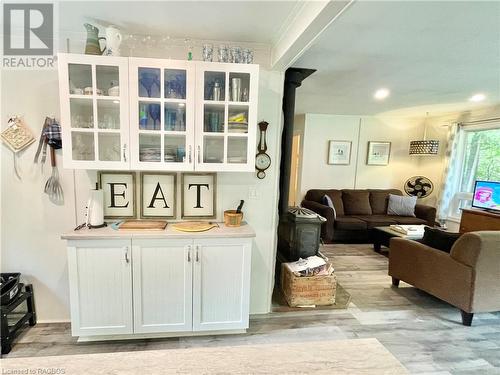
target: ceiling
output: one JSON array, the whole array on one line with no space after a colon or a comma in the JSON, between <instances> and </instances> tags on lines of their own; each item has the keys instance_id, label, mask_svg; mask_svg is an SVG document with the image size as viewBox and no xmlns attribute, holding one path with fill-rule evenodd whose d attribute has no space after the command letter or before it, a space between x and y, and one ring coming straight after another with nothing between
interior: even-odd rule
<instances>
[{"instance_id":1,"label":"ceiling","mask_svg":"<svg viewBox=\"0 0 500 375\"><path fill-rule=\"evenodd\" d=\"M168 36L172 38L187 38L207 40L228 40L236 42L248 42L272 44L277 36L281 34L288 17L292 17L299 7L300 1L293 1L141 1L63 1L59 3L59 29L64 33L80 33L84 31L83 23L90 21L103 26L113 24L130 34L161 36Z\"/></svg>"},{"instance_id":2,"label":"ceiling","mask_svg":"<svg viewBox=\"0 0 500 375\"><path fill-rule=\"evenodd\" d=\"M294 63L294 67L313 68L318 71L305 80L297 92L296 113L324 113L358 115L372 115L404 109L408 113L411 107L423 113L455 108L465 109L473 105L467 101L471 95L479 92L487 94L487 102L480 105L500 103L500 2L458 1L390 1L386 2L370 1L359 1L354 3L315 40L314 44ZM383 86L391 90L391 95L383 101L373 99L374 92Z\"/></svg>"}]
</instances>

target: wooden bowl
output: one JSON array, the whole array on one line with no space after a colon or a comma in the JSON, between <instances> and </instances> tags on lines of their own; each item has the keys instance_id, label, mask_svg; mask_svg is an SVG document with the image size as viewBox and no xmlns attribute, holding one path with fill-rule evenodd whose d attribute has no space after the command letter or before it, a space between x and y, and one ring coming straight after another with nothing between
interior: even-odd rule
<instances>
[{"instance_id":1,"label":"wooden bowl","mask_svg":"<svg viewBox=\"0 0 500 375\"><path fill-rule=\"evenodd\" d=\"M230 227L239 227L241 224L243 218L243 214L242 212L238 213L234 210L228 210L224 211L224 222L225 226Z\"/></svg>"}]
</instances>

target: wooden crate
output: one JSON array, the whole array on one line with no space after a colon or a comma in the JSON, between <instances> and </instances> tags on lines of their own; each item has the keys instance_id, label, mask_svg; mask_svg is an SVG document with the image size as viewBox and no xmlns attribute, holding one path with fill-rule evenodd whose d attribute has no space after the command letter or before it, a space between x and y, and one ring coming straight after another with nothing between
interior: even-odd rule
<instances>
[{"instance_id":1,"label":"wooden crate","mask_svg":"<svg viewBox=\"0 0 500 375\"><path fill-rule=\"evenodd\" d=\"M336 278L334 274L327 276L319 276L301 277L295 276L291 270L283 262L281 272L281 288L289 306L294 307L305 305L331 305L335 303L336 283Z\"/></svg>"}]
</instances>

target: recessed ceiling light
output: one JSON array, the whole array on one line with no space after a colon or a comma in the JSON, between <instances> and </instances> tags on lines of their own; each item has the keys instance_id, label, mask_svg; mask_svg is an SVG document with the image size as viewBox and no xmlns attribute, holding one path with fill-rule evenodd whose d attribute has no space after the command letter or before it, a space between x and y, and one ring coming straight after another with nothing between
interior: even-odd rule
<instances>
[{"instance_id":1,"label":"recessed ceiling light","mask_svg":"<svg viewBox=\"0 0 500 375\"><path fill-rule=\"evenodd\" d=\"M486 95L482 93L477 93L470 97L469 100L471 102L480 102L485 100L486 99Z\"/></svg>"},{"instance_id":2,"label":"recessed ceiling light","mask_svg":"<svg viewBox=\"0 0 500 375\"><path fill-rule=\"evenodd\" d=\"M378 100L382 100L387 98L390 94L390 92L388 89L384 88L379 88L374 94L374 98Z\"/></svg>"}]
</instances>

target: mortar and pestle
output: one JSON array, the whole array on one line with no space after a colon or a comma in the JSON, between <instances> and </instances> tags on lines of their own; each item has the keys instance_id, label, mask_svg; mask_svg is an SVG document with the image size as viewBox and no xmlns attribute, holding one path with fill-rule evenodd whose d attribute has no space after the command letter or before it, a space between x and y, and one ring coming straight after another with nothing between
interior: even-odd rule
<instances>
[{"instance_id":1,"label":"mortar and pestle","mask_svg":"<svg viewBox=\"0 0 500 375\"><path fill-rule=\"evenodd\" d=\"M243 218L243 214L241 211L242 207L244 203L244 200L240 200L240 203L236 210L228 210L224 211L224 222L225 226L230 227L239 227L241 224Z\"/></svg>"}]
</instances>

